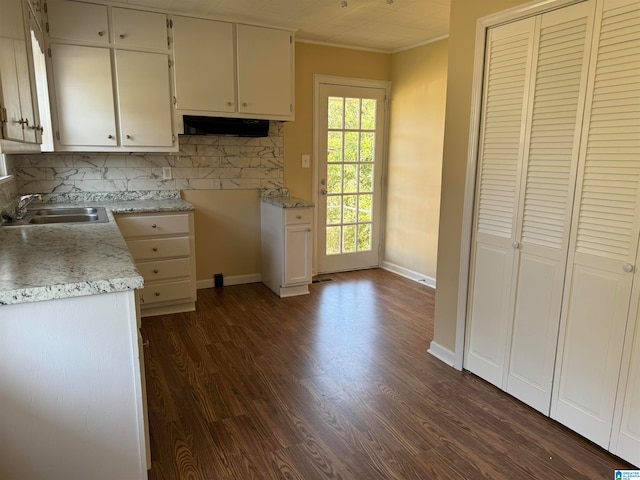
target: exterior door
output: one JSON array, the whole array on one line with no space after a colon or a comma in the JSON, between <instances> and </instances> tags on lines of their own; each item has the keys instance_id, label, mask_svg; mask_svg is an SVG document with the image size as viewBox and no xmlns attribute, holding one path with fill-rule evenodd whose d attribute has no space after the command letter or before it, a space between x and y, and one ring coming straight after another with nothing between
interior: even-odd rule
<instances>
[{"instance_id":1,"label":"exterior door","mask_svg":"<svg viewBox=\"0 0 640 480\"><path fill-rule=\"evenodd\" d=\"M381 187L384 147L386 88L358 87L320 83L318 90L318 113L317 122L318 148L318 174L317 231L318 273L352 270L378 266L380 262L379 254L381 211Z\"/></svg>"}]
</instances>

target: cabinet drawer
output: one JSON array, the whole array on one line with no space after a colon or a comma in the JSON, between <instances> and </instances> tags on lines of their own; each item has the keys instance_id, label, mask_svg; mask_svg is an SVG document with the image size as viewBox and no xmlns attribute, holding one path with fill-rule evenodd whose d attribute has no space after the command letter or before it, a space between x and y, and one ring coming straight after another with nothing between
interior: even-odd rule
<instances>
[{"instance_id":1,"label":"cabinet drawer","mask_svg":"<svg viewBox=\"0 0 640 480\"><path fill-rule=\"evenodd\" d=\"M312 223L312 208L284 208L285 214L285 225Z\"/></svg>"},{"instance_id":2,"label":"cabinet drawer","mask_svg":"<svg viewBox=\"0 0 640 480\"><path fill-rule=\"evenodd\" d=\"M178 237L176 238L161 238L155 239L133 240L127 241L128 248L134 260L157 259L171 257L190 256L190 243L188 237Z\"/></svg>"},{"instance_id":3,"label":"cabinet drawer","mask_svg":"<svg viewBox=\"0 0 640 480\"><path fill-rule=\"evenodd\" d=\"M178 214L176 215L161 215L139 216L123 216L117 218L117 223L122 235L126 238L156 235L162 235L189 234L189 214Z\"/></svg>"},{"instance_id":4,"label":"cabinet drawer","mask_svg":"<svg viewBox=\"0 0 640 480\"><path fill-rule=\"evenodd\" d=\"M164 280L168 278L185 277L190 276L190 262L188 258L178 258L180 259L163 260L147 262L141 262L136 265L139 271L146 281Z\"/></svg>"},{"instance_id":5,"label":"cabinet drawer","mask_svg":"<svg viewBox=\"0 0 640 480\"><path fill-rule=\"evenodd\" d=\"M155 303L171 301L183 299L192 299L192 290L190 281L179 281L177 282L171 282L154 285L149 285L141 290L140 299L141 307Z\"/></svg>"}]
</instances>

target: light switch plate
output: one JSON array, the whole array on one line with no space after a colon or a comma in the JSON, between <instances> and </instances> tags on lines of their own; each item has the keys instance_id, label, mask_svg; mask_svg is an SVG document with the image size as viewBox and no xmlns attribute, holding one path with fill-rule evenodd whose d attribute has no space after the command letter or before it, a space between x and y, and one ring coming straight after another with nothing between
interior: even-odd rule
<instances>
[{"instance_id":1,"label":"light switch plate","mask_svg":"<svg viewBox=\"0 0 640 480\"><path fill-rule=\"evenodd\" d=\"M302 155L302 160L301 164L302 168L310 168L310 155L306 154Z\"/></svg>"},{"instance_id":2,"label":"light switch plate","mask_svg":"<svg viewBox=\"0 0 640 480\"><path fill-rule=\"evenodd\" d=\"M163 180L168 180L172 179L172 174L171 167L164 167L162 168Z\"/></svg>"}]
</instances>

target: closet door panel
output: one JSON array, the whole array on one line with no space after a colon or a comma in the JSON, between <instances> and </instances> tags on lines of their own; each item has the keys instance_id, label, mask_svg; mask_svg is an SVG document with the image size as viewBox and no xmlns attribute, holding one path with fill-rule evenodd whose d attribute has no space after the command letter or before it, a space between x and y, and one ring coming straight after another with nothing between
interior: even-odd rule
<instances>
[{"instance_id":1,"label":"closet door panel","mask_svg":"<svg viewBox=\"0 0 640 480\"><path fill-rule=\"evenodd\" d=\"M465 347L465 368L494 384L502 388L506 352L512 313L511 287L513 276L514 254L513 242L517 224L518 198L523 151L522 144L525 128L527 97L532 55L535 19L527 19L490 30L487 42L487 63L483 107L476 200L472 262L472 283L467 324L467 341Z\"/></svg>"},{"instance_id":2,"label":"closet door panel","mask_svg":"<svg viewBox=\"0 0 640 480\"><path fill-rule=\"evenodd\" d=\"M532 85L529 127L525 140L526 147L520 205L521 209L517 235L520 250L509 362L505 390L545 414L549 414L568 245L580 143L581 122L583 115L595 2L586 2L541 15Z\"/></svg>"},{"instance_id":3,"label":"closet door panel","mask_svg":"<svg viewBox=\"0 0 640 480\"><path fill-rule=\"evenodd\" d=\"M605 0L598 3L599 11L596 17L596 38L589 81L577 192L565 295L566 308L563 312L556 371L557 393L553 396L552 417L606 448L609 443L629 310L634 264L637 254L639 231L640 181L640 111L637 107L640 97L638 70L640 66L640 4L631 0Z\"/></svg>"}]
</instances>

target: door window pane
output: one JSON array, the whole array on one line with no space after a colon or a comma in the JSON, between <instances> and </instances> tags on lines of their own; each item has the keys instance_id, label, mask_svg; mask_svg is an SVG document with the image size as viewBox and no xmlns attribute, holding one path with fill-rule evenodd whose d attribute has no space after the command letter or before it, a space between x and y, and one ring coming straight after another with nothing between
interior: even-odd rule
<instances>
[{"instance_id":1,"label":"door window pane","mask_svg":"<svg viewBox=\"0 0 640 480\"><path fill-rule=\"evenodd\" d=\"M341 252L340 243L341 245L341 227L327 227L326 232L326 255L340 254Z\"/></svg>"},{"instance_id":2,"label":"door window pane","mask_svg":"<svg viewBox=\"0 0 640 480\"><path fill-rule=\"evenodd\" d=\"M359 132L345 132L344 137L345 142L344 155L344 162L357 162L359 155Z\"/></svg>"},{"instance_id":3,"label":"door window pane","mask_svg":"<svg viewBox=\"0 0 640 480\"><path fill-rule=\"evenodd\" d=\"M342 212L342 200L341 196L327 196L327 225L337 224L341 224Z\"/></svg>"},{"instance_id":4,"label":"door window pane","mask_svg":"<svg viewBox=\"0 0 640 480\"><path fill-rule=\"evenodd\" d=\"M358 224L358 238L357 251L371 251L371 224Z\"/></svg>"},{"instance_id":5,"label":"door window pane","mask_svg":"<svg viewBox=\"0 0 640 480\"><path fill-rule=\"evenodd\" d=\"M358 129L360 125L360 99L356 98L345 98L345 122L344 129Z\"/></svg>"},{"instance_id":6,"label":"door window pane","mask_svg":"<svg viewBox=\"0 0 640 480\"><path fill-rule=\"evenodd\" d=\"M342 164L336 164L332 165L329 165L327 169L328 170L327 183L327 189L328 193L338 194L342 192Z\"/></svg>"},{"instance_id":7,"label":"door window pane","mask_svg":"<svg viewBox=\"0 0 640 480\"><path fill-rule=\"evenodd\" d=\"M361 129L366 130L375 130L376 104L376 99L362 99L361 108L362 112L361 117Z\"/></svg>"},{"instance_id":8,"label":"door window pane","mask_svg":"<svg viewBox=\"0 0 640 480\"><path fill-rule=\"evenodd\" d=\"M361 164L359 167L359 192L369 193L373 191L373 164Z\"/></svg>"},{"instance_id":9,"label":"door window pane","mask_svg":"<svg viewBox=\"0 0 640 480\"><path fill-rule=\"evenodd\" d=\"M344 164L344 184L343 189L344 193L353 193L357 192L358 180L357 165L351 164Z\"/></svg>"},{"instance_id":10,"label":"door window pane","mask_svg":"<svg viewBox=\"0 0 640 480\"><path fill-rule=\"evenodd\" d=\"M343 228L343 252L348 253L356 251L356 225L345 225Z\"/></svg>"},{"instance_id":11,"label":"door window pane","mask_svg":"<svg viewBox=\"0 0 640 480\"><path fill-rule=\"evenodd\" d=\"M372 204L373 196L369 194L367 195L358 195L358 222L370 222L372 219Z\"/></svg>"},{"instance_id":12,"label":"door window pane","mask_svg":"<svg viewBox=\"0 0 640 480\"><path fill-rule=\"evenodd\" d=\"M327 162L332 163L341 162L342 158L343 132L328 132L327 151Z\"/></svg>"},{"instance_id":13,"label":"door window pane","mask_svg":"<svg viewBox=\"0 0 640 480\"><path fill-rule=\"evenodd\" d=\"M344 100L342 97L328 97L328 129L343 129Z\"/></svg>"},{"instance_id":14,"label":"door window pane","mask_svg":"<svg viewBox=\"0 0 640 480\"><path fill-rule=\"evenodd\" d=\"M374 155L375 133L370 133L364 132L360 134L360 140L361 140L359 152L359 162L374 162Z\"/></svg>"},{"instance_id":15,"label":"door window pane","mask_svg":"<svg viewBox=\"0 0 640 480\"><path fill-rule=\"evenodd\" d=\"M344 195L343 198L343 223L355 223L357 217L356 213L357 207L357 195Z\"/></svg>"}]
</instances>

